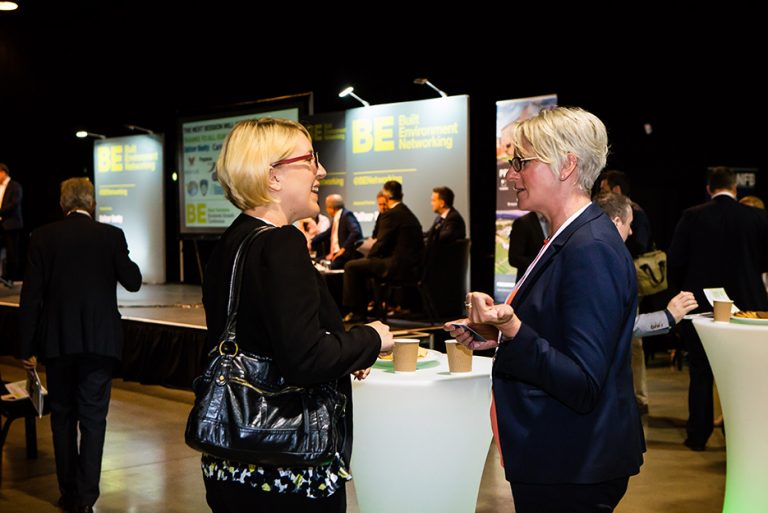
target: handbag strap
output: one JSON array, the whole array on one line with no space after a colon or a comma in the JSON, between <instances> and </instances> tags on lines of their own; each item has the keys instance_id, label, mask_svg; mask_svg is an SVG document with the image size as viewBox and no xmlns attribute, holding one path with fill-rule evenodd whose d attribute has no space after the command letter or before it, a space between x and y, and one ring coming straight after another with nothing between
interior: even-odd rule
<instances>
[{"instance_id":1,"label":"handbag strap","mask_svg":"<svg viewBox=\"0 0 768 513\"><path fill-rule=\"evenodd\" d=\"M275 228L271 226L262 226L247 234L239 246L236 252L233 264L231 280L229 286L229 292L227 310L227 320L225 330L219 346L219 351L222 352L222 344L229 342L233 344L237 348L235 341L236 337L237 312L239 307L240 293L244 264L248 250L257 237L267 231ZM235 349L235 354L237 353L237 349Z\"/></svg>"}]
</instances>

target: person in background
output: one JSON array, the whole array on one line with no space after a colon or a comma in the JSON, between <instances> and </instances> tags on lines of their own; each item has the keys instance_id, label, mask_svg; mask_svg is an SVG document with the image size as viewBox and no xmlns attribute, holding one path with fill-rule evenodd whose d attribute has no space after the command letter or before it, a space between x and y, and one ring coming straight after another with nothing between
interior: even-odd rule
<instances>
[{"instance_id":1,"label":"person in background","mask_svg":"<svg viewBox=\"0 0 768 513\"><path fill-rule=\"evenodd\" d=\"M447 245L457 240L466 238L466 227L464 219L458 211L453 207L454 197L453 191L447 187L435 187L432 193L431 200L432 210L437 216L431 227L425 234L425 244L429 254L429 248L439 248L440 246Z\"/></svg>"},{"instance_id":2,"label":"person in background","mask_svg":"<svg viewBox=\"0 0 768 513\"><path fill-rule=\"evenodd\" d=\"M388 198L384 191L379 191L377 194L377 206L378 214L375 223L371 238L376 239L381 218L384 213L388 211L389 208L388 203Z\"/></svg>"},{"instance_id":3,"label":"person in background","mask_svg":"<svg viewBox=\"0 0 768 513\"><path fill-rule=\"evenodd\" d=\"M350 323L362 322L366 319L368 300L368 284L370 279L379 280L386 278L395 280L413 278L419 275L424 255L423 235L420 223L411 210L402 201L403 197L402 184L393 180L385 183L382 189L387 198L388 211L380 215L376 239L367 257L347 262L344 268L343 303L350 311L343 321Z\"/></svg>"},{"instance_id":4,"label":"person in background","mask_svg":"<svg viewBox=\"0 0 768 513\"><path fill-rule=\"evenodd\" d=\"M726 167L717 167L710 170L707 188L711 201L685 210L676 227L668 252L668 278L671 289L678 290L691 290L701 308L709 305L702 289L722 286L738 308L745 310L768 310L768 294L761 278L762 273L768 270L768 215L764 210L743 205L736 201L737 183L734 171ZM706 354L692 323L684 321L681 325L682 338L688 352L690 379L688 402L689 414L685 445L693 451L703 451L713 430L714 407L713 398L713 374Z\"/></svg>"},{"instance_id":5,"label":"person in background","mask_svg":"<svg viewBox=\"0 0 768 513\"><path fill-rule=\"evenodd\" d=\"M312 247L316 251L323 247L327 247L329 252L323 257L331 262L330 269L343 269L346 262L355 258L355 244L362 239L362 231L359 223L353 212L345 208L342 196L338 194L330 194L325 201L326 211L332 220L330 229L313 236Z\"/></svg>"},{"instance_id":6,"label":"person in background","mask_svg":"<svg viewBox=\"0 0 768 513\"><path fill-rule=\"evenodd\" d=\"M318 161L309 133L300 123L284 119L263 118L238 122L226 137L217 164L218 177L228 199L242 211L218 241L206 266L203 299L208 329L208 347L214 348L225 328L233 259L240 244L249 233L266 226L275 227L258 236L248 251L245 259L238 315L238 342L242 350L272 358L287 384L302 385L332 383L347 397L345 421L346 439L330 464L310 467L279 468L260 466L258 461L234 462L203 454L201 464L209 507L216 513L303 512L342 512L346 510L346 482L352 478L348 472L352 446L353 418L350 372L363 379L380 353L392 351L393 339L388 327L378 322L345 331L340 314L322 277L315 269L306 251L304 236L291 225L300 219L315 217L319 211L318 188L327 172Z\"/></svg>"},{"instance_id":7,"label":"person in background","mask_svg":"<svg viewBox=\"0 0 768 513\"><path fill-rule=\"evenodd\" d=\"M541 212L550 222L552 236L512 292L507 304L495 304L489 295L474 291L467 295L469 318L459 322L490 324L498 328L500 337L475 342L468 331L449 323L444 326L458 341L474 349L498 348L494 359L492 424L496 422L506 478L511 484L516 513L540 513L570 511L613 511L625 493L630 475L638 474L645 446L639 412L634 404L630 360L630 342L638 303L634 264L615 226L590 199L591 189L606 161L608 146L606 127L596 116L578 108L556 107L516 124L512 133L515 152L506 178L514 185L521 209Z\"/></svg>"},{"instance_id":8,"label":"person in background","mask_svg":"<svg viewBox=\"0 0 768 513\"><path fill-rule=\"evenodd\" d=\"M756 196L744 196L739 202L739 203L761 209L765 211L765 206L763 200ZM768 289L768 272L764 272L762 276L765 287Z\"/></svg>"},{"instance_id":9,"label":"person in background","mask_svg":"<svg viewBox=\"0 0 768 513\"><path fill-rule=\"evenodd\" d=\"M57 478L61 495L57 504L68 512L92 512L100 492L99 484L113 371L123 354L122 320L117 307L116 288L118 282L130 292L139 291L142 279L140 269L130 258L125 236L119 228L94 221L95 204L93 184L86 178L71 178L61 183L60 205L66 215L65 219L44 226L31 233L27 265L21 292L19 314L20 344L18 355L27 369L35 368L37 357L45 364Z\"/></svg>"},{"instance_id":10,"label":"person in background","mask_svg":"<svg viewBox=\"0 0 768 513\"><path fill-rule=\"evenodd\" d=\"M549 223L543 215L535 212L530 212L513 221L509 239L508 260L510 265L514 266L517 270L517 279L521 278L525 273L528 267L536 256L541 248L545 239L549 234Z\"/></svg>"},{"instance_id":11,"label":"person in background","mask_svg":"<svg viewBox=\"0 0 768 513\"><path fill-rule=\"evenodd\" d=\"M0 283L9 288L13 287L13 282L16 278L18 267L20 234L23 227L22 208L22 186L16 181L11 179L8 166L0 162L0 249L5 248L6 260L0 278Z\"/></svg>"},{"instance_id":12,"label":"person in background","mask_svg":"<svg viewBox=\"0 0 768 513\"><path fill-rule=\"evenodd\" d=\"M640 338L651 336L666 334L689 312L698 307L695 297L691 292L682 291L670 300L666 308L655 312L639 314L636 318L632 336ZM631 225L633 212L629 198L621 194L610 192L604 192L599 194L595 200L596 204L601 207L612 221L618 230L622 240L626 241L631 234Z\"/></svg>"},{"instance_id":13,"label":"person in background","mask_svg":"<svg viewBox=\"0 0 768 513\"><path fill-rule=\"evenodd\" d=\"M625 240L626 245L633 259L651 250L653 244L651 234L650 224L647 214L638 204L630 199L632 214L630 221L630 234ZM631 357L632 361L633 383L636 400L641 413L645 414L649 412L645 357L642 338L633 335ZM610 170L603 173L600 180L600 192L611 192L622 195L628 198L630 189L629 180L626 174L617 170Z\"/></svg>"}]
</instances>

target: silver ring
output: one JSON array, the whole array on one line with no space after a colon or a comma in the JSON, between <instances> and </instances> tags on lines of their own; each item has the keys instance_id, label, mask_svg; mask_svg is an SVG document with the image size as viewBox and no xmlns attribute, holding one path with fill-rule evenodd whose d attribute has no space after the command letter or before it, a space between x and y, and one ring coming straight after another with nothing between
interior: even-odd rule
<instances>
[{"instance_id":1,"label":"silver ring","mask_svg":"<svg viewBox=\"0 0 768 513\"><path fill-rule=\"evenodd\" d=\"M467 310L471 309L472 308L472 304L469 302L465 302L465 306Z\"/></svg>"}]
</instances>

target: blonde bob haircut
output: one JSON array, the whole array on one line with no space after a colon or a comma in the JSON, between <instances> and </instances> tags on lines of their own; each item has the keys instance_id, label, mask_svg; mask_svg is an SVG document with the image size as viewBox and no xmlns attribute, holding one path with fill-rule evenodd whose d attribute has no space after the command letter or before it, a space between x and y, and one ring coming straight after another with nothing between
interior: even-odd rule
<instances>
[{"instance_id":1,"label":"blonde bob haircut","mask_svg":"<svg viewBox=\"0 0 768 513\"><path fill-rule=\"evenodd\" d=\"M574 107L558 107L542 111L536 116L515 124L512 136L515 147L530 147L535 157L548 165L555 176L559 177L560 170L567 159L567 153L576 155L579 173L577 179L579 188L589 196L593 185L606 163L608 150L607 134L605 126L599 118L583 109Z\"/></svg>"},{"instance_id":2,"label":"blonde bob haircut","mask_svg":"<svg viewBox=\"0 0 768 513\"><path fill-rule=\"evenodd\" d=\"M75 177L62 181L60 188L60 205L63 211L67 213L78 209L93 213L95 208L94 191L94 186L88 178L84 177Z\"/></svg>"},{"instance_id":3,"label":"blonde bob haircut","mask_svg":"<svg viewBox=\"0 0 768 513\"><path fill-rule=\"evenodd\" d=\"M264 117L266 118L245 120L236 123L225 139L216 166L217 176L229 201L242 210L268 205L274 201L269 192L269 172L271 163L285 158L295 149L298 139L303 136L311 141L310 135L304 126L292 120Z\"/></svg>"}]
</instances>

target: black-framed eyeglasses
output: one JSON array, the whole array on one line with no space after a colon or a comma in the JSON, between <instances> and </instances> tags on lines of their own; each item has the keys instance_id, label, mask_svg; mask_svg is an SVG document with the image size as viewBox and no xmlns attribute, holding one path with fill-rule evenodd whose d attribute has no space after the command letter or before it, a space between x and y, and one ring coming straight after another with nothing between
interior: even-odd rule
<instances>
[{"instance_id":1,"label":"black-framed eyeglasses","mask_svg":"<svg viewBox=\"0 0 768 513\"><path fill-rule=\"evenodd\" d=\"M525 165L525 162L538 159L535 157L529 157L525 158L516 156L508 160L511 167L517 172L521 172Z\"/></svg>"},{"instance_id":2,"label":"black-framed eyeglasses","mask_svg":"<svg viewBox=\"0 0 768 513\"><path fill-rule=\"evenodd\" d=\"M307 154L302 156L279 160L270 164L271 167L276 167L281 165L285 165L298 162L307 161L313 161L315 169L319 169L319 159L317 151L312 151Z\"/></svg>"}]
</instances>

